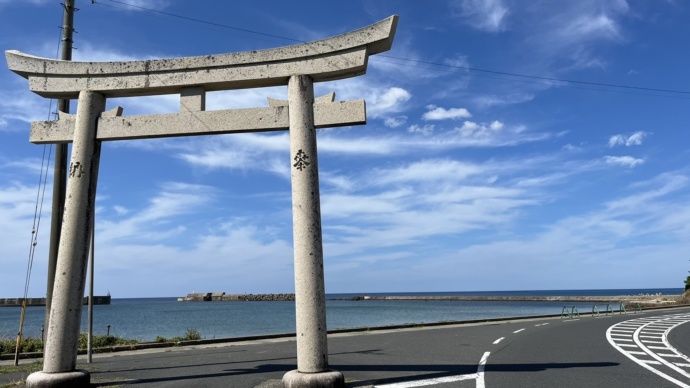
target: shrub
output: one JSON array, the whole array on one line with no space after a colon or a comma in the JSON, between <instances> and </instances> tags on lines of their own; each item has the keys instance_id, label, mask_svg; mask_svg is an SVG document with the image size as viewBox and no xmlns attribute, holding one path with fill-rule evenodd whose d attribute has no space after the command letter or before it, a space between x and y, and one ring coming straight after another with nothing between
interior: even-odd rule
<instances>
[{"instance_id":1,"label":"shrub","mask_svg":"<svg viewBox=\"0 0 690 388\"><path fill-rule=\"evenodd\" d=\"M23 337L20 346L20 353L37 352L43 351L43 342L39 339L28 337ZM16 339L2 338L0 341L0 353L14 353L16 348Z\"/></svg>"},{"instance_id":2,"label":"shrub","mask_svg":"<svg viewBox=\"0 0 690 388\"><path fill-rule=\"evenodd\" d=\"M202 338L200 333L197 329L193 328L187 328L185 334L184 340L199 340Z\"/></svg>"},{"instance_id":3,"label":"shrub","mask_svg":"<svg viewBox=\"0 0 690 388\"><path fill-rule=\"evenodd\" d=\"M109 335L93 335L92 342L93 348L98 348L114 346L121 345L130 345L139 343L140 341L133 339L127 339L115 336ZM78 345L79 349L86 349L88 345L88 337L87 333L81 333L79 337Z\"/></svg>"},{"instance_id":4,"label":"shrub","mask_svg":"<svg viewBox=\"0 0 690 388\"><path fill-rule=\"evenodd\" d=\"M194 340L198 340L202 338L201 334L197 329L193 328L188 328L185 332L185 336L183 337L177 336L170 338L159 336L156 337L155 342L163 343L166 342L177 342Z\"/></svg>"}]
</instances>

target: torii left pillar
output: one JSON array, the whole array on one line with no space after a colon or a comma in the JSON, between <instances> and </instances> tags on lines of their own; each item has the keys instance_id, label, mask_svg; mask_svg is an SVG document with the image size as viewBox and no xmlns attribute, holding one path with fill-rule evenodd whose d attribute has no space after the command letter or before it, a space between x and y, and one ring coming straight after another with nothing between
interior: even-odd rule
<instances>
[{"instance_id":1,"label":"torii left pillar","mask_svg":"<svg viewBox=\"0 0 690 388\"><path fill-rule=\"evenodd\" d=\"M100 144L96 136L98 119L105 108L105 97L101 93L90 91L81 91L79 96L71 160L68 173L68 180L64 213L50 316L50 324L45 345L43 371L31 374L26 381L27 387L73 387L77 388L90 386L90 375L88 371L76 369L78 340L88 261L88 256L92 226L92 210L95 205L96 188L100 155Z\"/></svg>"}]
</instances>

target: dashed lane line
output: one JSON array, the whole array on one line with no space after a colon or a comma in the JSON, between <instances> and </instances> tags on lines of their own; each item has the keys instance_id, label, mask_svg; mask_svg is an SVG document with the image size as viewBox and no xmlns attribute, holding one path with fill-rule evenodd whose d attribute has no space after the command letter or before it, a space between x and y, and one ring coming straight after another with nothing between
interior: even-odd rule
<instances>
[{"instance_id":1,"label":"dashed lane line","mask_svg":"<svg viewBox=\"0 0 690 388\"><path fill-rule=\"evenodd\" d=\"M449 376L420 380L395 383L380 385L376 385L375 388L413 388L441 384L456 382L466 380L476 380L476 388L485 388L485 384L484 377L486 364L491 353L487 351L482 356L479 362L476 373L463 375ZM493 342L494 346L505 339L505 337L500 337ZM522 328L521 329L514 331L513 334L517 334L527 329ZM540 326L547 325L550 323L541 323L534 326Z\"/></svg>"}]
</instances>

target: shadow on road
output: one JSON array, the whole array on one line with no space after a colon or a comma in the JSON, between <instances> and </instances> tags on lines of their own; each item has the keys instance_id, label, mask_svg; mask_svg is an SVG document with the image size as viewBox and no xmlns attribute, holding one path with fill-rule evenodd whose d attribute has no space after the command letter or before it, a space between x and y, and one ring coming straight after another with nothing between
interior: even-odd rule
<instances>
[{"instance_id":1,"label":"shadow on road","mask_svg":"<svg viewBox=\"0 0 690 388\"><path fill-rule=\"evenodd\" d=\"M376 384L388 384L455 376L477 374L477 365L425 364L427 365L332 365L333 369L343 372L348 377L355 377L358 371L368 374L377 373L382 375L399 374L395 377L381 378L350 382L347 387L357 387L370 386ZM207 378L227 377L254 374L282 374L294 369L294 365L290 364L264 364L249 368L226 370L213 373L191 373L183 375L154 377L148 378L125 380L120 379L112 382L112 384L122 385L139 384L151 384L178 381L194 381L199 382ZM549 363L527 364L509 364L487 365L485 372L535 372L553 369L578 368L597 368L618 366L618 363L610 362L593 362L589 363ZM110 385L106 378L101 380L98 386L106 386Z\"/></svg>"}]
</instances>

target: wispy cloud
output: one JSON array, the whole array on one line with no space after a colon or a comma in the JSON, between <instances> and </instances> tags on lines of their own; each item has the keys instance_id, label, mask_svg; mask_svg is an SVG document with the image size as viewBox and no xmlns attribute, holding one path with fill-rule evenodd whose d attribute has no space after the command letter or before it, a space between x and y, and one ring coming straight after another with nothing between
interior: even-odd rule
<instances>
[{"instance_id":1,"label":"wispy cloud","mask_svg":"<svg viewBox=\"0 0 690 388\"><path fill-rule=\"evenodd\" d=\"M459 119L464 118L468 118L472 116L469 111L465 108L451 108L447 109L433 105L427 105L427 110L422 117L422 119L427 121L438 120Z\"/></svg>"},{"instance_id":2,"label":"wispy cloud","mask_svg":"<svg viewBox=\"0 0 690 388\"><path fill-rule=\"evenodd\" d=\"M620 166L632 168L639 165L644 164L644 159L640 159L629 156L604 156L604 160L607 164Z\"/></svg>"},{"instance_id":3,"label":"wispy cloud","mask_svg":"<svg viewBox=\"0 0 690 388\"><path fill-rule=\"evenodd\" d=\"M461 20L476 29L493 33L502 31L506 29L506 21L510 11L507 5L501 0L456 0L453 5Z\"/></svg>"},{"instance_id":4,"label":"wispy cloud","mask_svg":"<svg viewBox=\"0 0 690 388\"><path fill-rule=\"evenodd\" d=\"M642 145L644 138L649 135L647 132L639 131L629 135L618 134L610 137L608 143L609 147L613 147L619 145L631 146L636 145Z\"/></svg>"},{"instance_id":5,"label":"wispy cloud","mask_svg":"<svg viewBox=\"0 0 690 388\"><path fill-rule=\"evenodd\" d=\"M173 225L159 230L150 228L151 225L166 225L167 221L191 212L196 208L208 203L213 198L214 189L208 186L174 182L170 182L163 185L161 190L155 197L151 198L146 207L132 211L122 212L122 205L115 205L114 209L118 217L117 219L102 219L97 226L97 230L100 241L110 244L119 241L147 241L151 243L172 237L185 230L183 225Z\"/></svg>"},{"instance_id":6,"label":"wispy cloud","mask_svg":"<svg viewBox=\"0 0 690 388\"><path fill-rule=\"evenodd\" d=\"M161 10L167 8L171 2L168 0L126 0L119 2L113 8L120 10L133 11L145 11L149 9Z\"/></svg>"}]
</instances>

